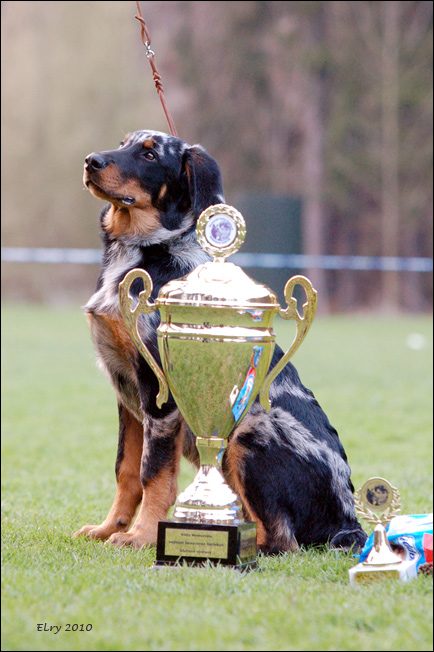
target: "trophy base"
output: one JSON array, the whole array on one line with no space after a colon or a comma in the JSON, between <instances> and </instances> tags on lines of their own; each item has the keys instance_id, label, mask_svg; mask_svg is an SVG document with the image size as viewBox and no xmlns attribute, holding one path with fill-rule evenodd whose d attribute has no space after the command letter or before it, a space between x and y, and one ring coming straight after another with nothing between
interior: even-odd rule
<instances>
[{"instance_id":1,"label":"trophy base","mask_svg":"<svg viewBox=\"0 0 434 652\"><path fill-rule=\"evenodd\" d=\"M161 521L158 527L157 552L154 567L158 568L163 566L178 567L185 564L191 566L202 566L206 562L230 567L239 570L251 570L256 568L257 560L256 535L256 523L252 522L225 525L188 523L180 523L172 521Z\"/></svg>"},{"instance_id":2,"label":"trophy base","mask_svg":"<svg viewBox=\"0 0 434 652\"><path fill-rule=\"evenodd\" d=\"M363 562L358 564L349 570L349 576L350 584L360 583L380 580L391 577L405 581L412 579L417 576L417 571L416 560L403 560L397 563L376 565Z\"/></svg>"}]
</instances>

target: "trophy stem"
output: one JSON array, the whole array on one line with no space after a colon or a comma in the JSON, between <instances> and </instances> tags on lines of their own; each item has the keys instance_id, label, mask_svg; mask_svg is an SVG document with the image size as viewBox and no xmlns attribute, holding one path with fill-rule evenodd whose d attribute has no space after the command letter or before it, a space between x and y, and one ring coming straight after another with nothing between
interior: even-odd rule
<instances>
[{"instance_id":1,"label":"trophy stem","mask_svg":"<svg viewBox=\"0 0 434 652\"><path fill-rule=\"evenodd\" d=\"M374 540L373 547L365 562L362 563L368 566L382 566L384 565L400 563L402 560L400 556L393 552L388 541L386 531L383 525L380 523L374 528Z\"/></svg>"},{"instance_id":2,"label":"trophy stem","mask_svg":"<svg viewBox=\"0 0 434 652\"><path fill-rule=\"evenodd\" d=\"M176 522L203 523L227 525L232 524L239 524L244 522L241 501L225 481L222 472L222 459L228 443L224 438L212 437L197 437L196 442L200 458L200 467L192 483L179 496L175 508L173 519Z\"/></svg>"},{"instance_id":3,"label":"trophy stem","mask_svg":"<svg viewBox=\"0 0 434 652\"><path fill-rule=\"evenodd\" d=\"M196 444L199 454L201 467L209 466L217 468L221 473L223 456L227 447L227 440L222 438L214 437L196 437Z\"/></svg>"}]
</instances>

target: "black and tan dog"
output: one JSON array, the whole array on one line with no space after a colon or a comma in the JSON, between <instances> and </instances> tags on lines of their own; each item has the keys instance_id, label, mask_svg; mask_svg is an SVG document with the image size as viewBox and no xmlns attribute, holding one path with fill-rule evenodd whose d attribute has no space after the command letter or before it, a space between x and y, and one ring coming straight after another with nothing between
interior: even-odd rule
<instances>
[{"instance_id":1,"label":"black and tan dog","mask_svg":"<svg viewBox=\"0 0 434 652\"><path fill-rule=\"evenodd\" d=\"M199 146L190 146L181 140L156 131L137 131L129 135L117 150L90 154L85 160L84 183L94 195L109 202L100 215L104 249L102 269L95 292L85 307L101 367L107 374L116 392L119 415L119 438L116 465L117 490L113 505L102 525L85 525L75 534L109 540L116 546L130 545L138 547L156 542L158 520L164 520L177 494L177 478L182 454L197 465L198 457L193 436L180 414L172 398L159 410L156 405L157 381L153 372L134 346L123 324L118 307L118 285L128 271L137 267L147 270L153 281L153 297L170 280L184 275L209 258L196 242L195 228L198 215L210 205L224 202L220 171L216 161ZM366 537L355 516L352 485L346 456L337 434L311 392L303 386L293 365L289 363L273 383L270 392L272 408L267 414L256 402L230 437L224 461L224 469L228 481L242 499L246 517L258 523L258 546L268 552L292 550L301 545L328 543L334 547L349 548L363 545ZM157 312L143 317L141 336L155 358L159 360L156 333L159 317ZM276 346L272 366L282 357L282 351ZM140 505L136 521L130 526ZM141 290L138 284L133 293Z\"/></svg>"}]
</instances>

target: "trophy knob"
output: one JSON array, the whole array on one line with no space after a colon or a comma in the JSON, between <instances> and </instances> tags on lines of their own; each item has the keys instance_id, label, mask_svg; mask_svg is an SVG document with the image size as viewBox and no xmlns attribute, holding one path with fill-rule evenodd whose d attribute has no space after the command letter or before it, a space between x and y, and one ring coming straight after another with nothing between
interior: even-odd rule
<instances>
[{"instance_id":1,"label":"trophy knob","mask_svg":"<svg viewBox=\"0 0 434 652\"><path fill-rule=\"evenodd\" d=\"M400 492L382 477L372 477L364 483L362 487L356 491L354 496L355 504L358 514L366 521L372 523L385 525L395 516L400 512Z\"/></svg>"},{"instance_id":2,"label":"trophy knob","mask_svg":"<svg viewBox=\"0 0 434 652\"><path fill-rule=\"evenodd\" d=\"M237 252L245 240L246 230L246 226L243 216L234 207L223 204L217 204L211 206L202 212L198 221L196 231L199 244L206 252L213 256L214 261L223 261L229 256Z\"/></svg>"}]
</instances>

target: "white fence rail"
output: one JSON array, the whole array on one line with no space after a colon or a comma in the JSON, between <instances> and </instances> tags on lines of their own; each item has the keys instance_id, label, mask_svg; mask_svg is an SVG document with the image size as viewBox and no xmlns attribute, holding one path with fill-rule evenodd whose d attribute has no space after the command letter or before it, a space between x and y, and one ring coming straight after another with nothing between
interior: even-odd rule
<instances>
[{"instance_id":1,"label":"white fence rail","mask_svg":"<svg viewBox=\"0 0 434 652\"><path fill-rule=\"evenodd\" d=\"M357 256L323 255L316 256L303 254L249 253L237 253L232 256L231 260L243 267L270 268L309 269L316 268L334 270L372 270L418 272L433 272L433 259L425 257L391 257ZM98 249L62 248L1 247L1 262L60 264L100 264L102 259L102 251Z\"/></svg>"}]
</instances>

